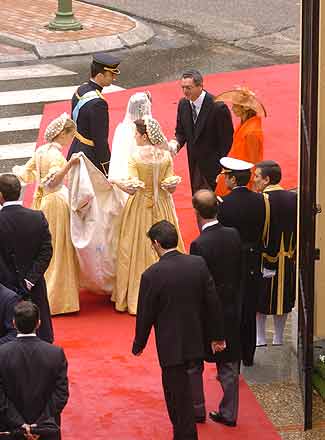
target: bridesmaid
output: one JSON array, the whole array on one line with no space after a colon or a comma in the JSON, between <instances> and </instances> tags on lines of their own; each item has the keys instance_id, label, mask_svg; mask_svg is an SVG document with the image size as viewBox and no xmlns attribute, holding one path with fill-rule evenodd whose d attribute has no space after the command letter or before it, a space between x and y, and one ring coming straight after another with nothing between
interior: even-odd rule
<instances>
[{"instance_id":1,"label":"bridesmaid","mask_svg":"<svg viewBox=\"0 0 325 440\"><path fill-rule=\"evenodd\" d=\"M128 311L132 316L136 314L141 275L148 267L157 261L157 257L147 236L147 232L154 223L164 219L174 224L177 228L179 237L181 236L178 226L178 221L173 200L171 193L175 191L180 178L174 175L173 164L170 153L164 150L162 146L166 141L158 122L151 117L146 117L135 122L135 136L137 147L135 152L129 160L128 180L114 181L120 188L130 194L123 212L119 241L117 263L117 274L116 285L113 291L112 299L118 312ZM184 253L184 245L180 237L178 249Z\"/></svg>"},{"instance_id":2,"label":"bridesmaid","mask_svg":"<svg viewBox=\"0 0 325 440\"><path fill-rule=\"evenodd\" d=\"M71 167L80 161L76 154L67 162L62 153L62 148L69 145L73 139L76 128L75 123L69 118L68 114L64 113L50 123L45 132L45 137L47 144L43 145L37 149L30 160L23 166L14 166L13 171L23 182L28 183L36 182L36 189L34 195L32 207L43 211L47 219L52 237L53 255L51 262L45 274L51 314L53 315L79 311L79 294L78 265L70 234L70 219L68 201L68 191L64 183L64 179Z\"/></svg>"},{"instance_id":3,"label":"bridesmaid","mask_svg":"<svg viewBox=\"0 0 325 440\"><path fill-rule=\"evenodd\" d=\"M234 133L232 146L228 156L234 158L246 161L255 164L263 160L264 152L264 138L262 126L262 116L266 117L266 111L262 103L259 102L252 91L247 88L239 88L237 89L223 93L216 97L216 101L228 101L232 103L232 110L235 115L240 118L240 122L236 128ZM230 192L225 186L224 177L221 173L217 178L216 195L221 196L225 195ZM251 190L253 186L253 174L248 186Z\"/></svg>"}]
</instances>

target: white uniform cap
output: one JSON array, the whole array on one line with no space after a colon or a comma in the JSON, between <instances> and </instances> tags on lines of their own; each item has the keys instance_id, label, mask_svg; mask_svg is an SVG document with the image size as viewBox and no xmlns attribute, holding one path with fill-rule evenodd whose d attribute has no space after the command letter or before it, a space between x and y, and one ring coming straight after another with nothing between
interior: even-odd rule
<instances>
[{"instance_id":1,"label":"white uniform cap","mask_svg":"<svg viewBox=\"0 0 325 440\"><path fill-rule=\"evenodd\" d=\"M254 167L254 164L252 163L237 159L228 157L224 157L220 159L220 163L224 169L235 171L240 171L249 170Z\"/></svg>"}]
</instances>

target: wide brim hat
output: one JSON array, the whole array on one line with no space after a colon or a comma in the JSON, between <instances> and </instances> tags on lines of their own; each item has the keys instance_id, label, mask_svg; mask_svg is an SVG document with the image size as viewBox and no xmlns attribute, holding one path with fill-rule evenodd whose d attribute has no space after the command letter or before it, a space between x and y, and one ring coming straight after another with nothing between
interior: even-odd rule
<instances>
[{"instance_id":1,"label":"wide brim hat","mask_svg":"<svg viewBox=\"0 0 325 440\"><path fill-rule=\"evenodd\" d=\"M239 88L224 92L218 95L215 99L215 101L220 101L231 102L232 104L239 105L247 109L250 109L254 111L260 116L266 117L267 113L265 108L263 104L256 98L255 93L247 88Z\"/></svg>"}]
</instances>

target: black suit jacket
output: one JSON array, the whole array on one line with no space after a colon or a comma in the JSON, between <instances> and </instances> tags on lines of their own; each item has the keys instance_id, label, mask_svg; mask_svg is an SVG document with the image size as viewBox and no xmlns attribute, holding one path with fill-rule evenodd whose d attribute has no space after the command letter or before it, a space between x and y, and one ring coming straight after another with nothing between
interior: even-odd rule
<instances>
[{"instance_id":1,"label":"black suit jacket","mask_svg":"<svg viewBox=\"0 0 325 440\"><path fill-rule=\"evenodd\" d=\"M6 273L0 275L0 281L9 288L14 290L26 279L35 285L30 292L33 301L40 308L41 320L41 326L39 330L39 336L43 339L49 342L53 342L53 331L51 321L44 274L50 262L52 256L52 252L51 236L49 230L48 223L42 211L31 210L20 205L10 205L3 208L0 212L0 252L7 269ZM15 273L17 267L19 274Z\"/></svg>"},{"instance_id":2,"label":"black suit jacket","mask_svg":"<svg viewBox=\"0 0 325 440\"><path fill-rule=\"evenodd\" d=\"M231 147L233 139L233 126L230 112L227 106L222 102L215 102L213 95L207 92L206 93L198 118L195 124L193 123L191 106L189 101L184 98L179 101L177 115L177 123L175 133L176 139L182 148L186 142L187 148L192 190L194 193L198 188L194 186L195 177L195 173L198 172L205 178L212 190L216 185L215 180L221 169L219 161L222 157L227 155Z\"/></svg>"},{"instance_id":3,"label":"black suit jacket","mask_svg":"<svg viewBox=\"0 0 325 440\"><path fill-rule=\"evenodd\" d=\"M67 402L69 394L68 390L67 367L67 361L63 350L59 347L47 343L36 337L29 336L18 338L0 347L0 417L3 427L9 430L14 429L25 423L31 424L35 423L41 425L47 420L59 419L60 414Z\"/></svg>"},{"instance_id":4,"label":"black suit jacket","mask_svg":"<svg viewBox=\"0 0 325 440\"><path fill-rule=\"evenodd\" d=\"M205 340L224 340L223 323L221 308L212 278L204 261L201 257L182 254L177 251L172 251L162 256L159 261L147 269L143 274L141 280L137 313L135 340L133 346L133 353L136 354L145 348L152 326L155 328L156 342L159 360L162 367L180 365L192 360L203 359L205 355Z\"/></svg>"},{"instance_id":5,"label":"black suit jacket","mask_svg":"<svg viewBox=\"0 0 325 440\"><path fill-rule=\"evenodd\" d=\"M82 136L94 142L94 146L88 146L76 138L72 142L67 158L68 160L73 153L83 152L101 172L107 171L110 158L110 152L108 144L109 122L108 104L105 99L99 97L85 104L80 110L77 122L77 130ZM77 94L81 97L86 93L92 91L97 91L102 92L102 87L90 80L78 88L72 99L72 113L79 100Z\"/></svg>"},{"instance_id":6,"label":"black suit jacket","mask_svg":"<svg viewBox=\"0 0 325 440\"><path fill-rule=\"evenodd\" d=\"M207 356L207 360L213 361L218 360L228 362L240 359L240 335L241 305L242 303L240 286L241 282L241 241L237 229L225 227L219 223L209 226L203 230L198 238L191 243L190 254L199 255L203 257L215 282L217 292L221 301L223 311L225 327L226 350L214 356Z\"/></svg>"},{"instance_id":7,"label":"black suit jacket","mask_svg":"<svg viewBox=\"0 0 325 440\"><path fill-rule=\"evenodd\" d=\"M16 293L7 288L2 284L0 282L0 345L15 339L16 335L16 330L13 325L14 309L15 305L19 302L20 298Z\"/></svg>"}]
</instances>

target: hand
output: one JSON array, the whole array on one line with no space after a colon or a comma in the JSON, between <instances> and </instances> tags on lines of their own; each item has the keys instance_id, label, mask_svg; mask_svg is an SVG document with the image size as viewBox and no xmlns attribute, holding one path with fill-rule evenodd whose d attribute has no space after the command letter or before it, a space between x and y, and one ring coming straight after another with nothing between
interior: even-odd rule
<instances>
[{"instance_id":1,"label":"hand","mask_svg":"<svg viewBox=\"0 0 325 440\"><path fill-rule=\"evenodd\" d=\"M74 153L73 155L72 153L71 159L70 157L69 163L71 166L76 164L79 163L81 155L80 153Z\"/></svg>"},{"instance_id":2,"label":"hand","mask_svg":"<svg viewBox=\"0 0 325 440\"><path fill-rule=\"evenodd\" d=\"M173 158L174 157L175 157L178 152L179 146L178 142L174 139L168 142L168 148Z\"/></svg>"},{"instance_id":3,"label":"hand","mask_svg":"<svg viewBox=\"0 0 325 440\"><path fill-rule=\"evenodd\" d=\"M32 291L30 290L34 287L34 283L33 285L29 280L25 279L24 279L26 287L28 291Z\"/></svg>"},{"instance_id":4,"label":"hand","mask_svg":"<svg viewBox=\"0 0 325 440\"><path fill-rule=\"evenodd\" d=\"M133 353L134 355L138 357L142 355L143 351L143 350L140 351L136 353Z\"/></svg>"},{"instance_id":5,"label":"hand","mask_svg":"<svg viewBox=\"0 0 325 440\"><path fill-rule=\"evenodd\" d=\"M226 348L226 344L225 340L221 341L212 341L211 343L211 347L213 354L215 354L222 351Z\"/></svg>"},{"instance_id":6,"label":"hand","mask_svg":"<svg viewBox=\"0 0 325 440\"><path fill-rule=\"evenodd\" d=\"M172 194L173 193L174 193L177 187L177 183L173 184L168 184L170 185L165 184L161 185L162 189L166 190L167 191Z\"/></svg>"}]
</instances>

